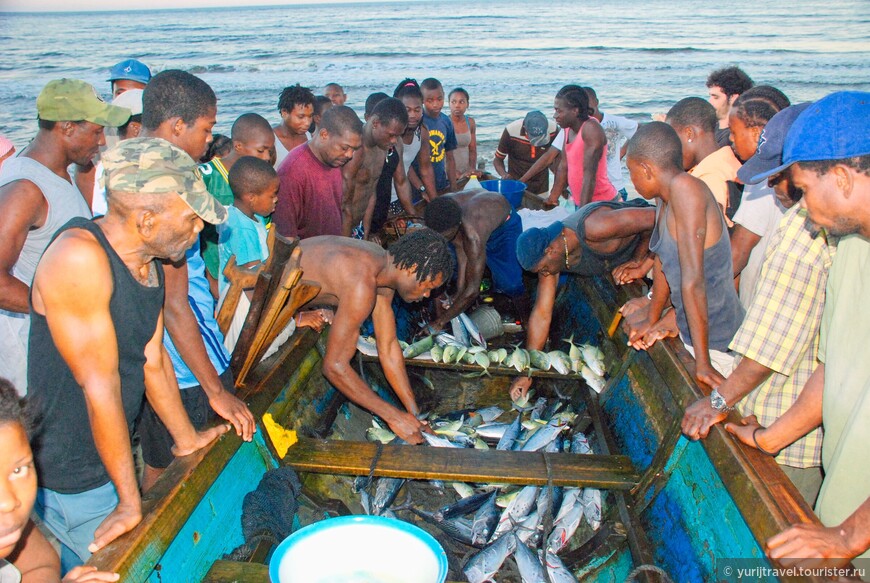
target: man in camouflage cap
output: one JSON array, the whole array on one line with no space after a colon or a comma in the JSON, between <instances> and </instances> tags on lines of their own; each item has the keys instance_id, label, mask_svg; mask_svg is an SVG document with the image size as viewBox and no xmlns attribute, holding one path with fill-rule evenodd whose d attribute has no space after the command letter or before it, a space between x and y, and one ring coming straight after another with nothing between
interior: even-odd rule
<instances>
[{"instance_id":1,"label":"man in camouflage cap","mask_svg":"<svg viewBox=\"0 0 870 583\"><path fill-rule=\"evenodd\" d=\"M208 193L191 157L162 138L136 138L121 142L103 156L108 197L108 214L95 220L74 218L58 232L37 266L31 297L31 357L29 361L30 399L39 419L34 430L34 455L40 478L36 510L61 543L63 571L87 560L90 555L141 522L141 502L129 438L145 397L173 436L175 455L188 455L227 430L225 425L197 432L184 411L172 368L163 348L163 267L160 259L179 259L196 239L205 221L223 222L227 211Z\"/></svg>"},{"instance_id":2,"label":"man in camouflage cap","mask_svg":"<svg viewBox=\"0 0 870 583\"><path fill-rule=\"evenodd\" d=\"M103 127L123 125L131 115L128 109L107 104L96 93L91 85L75 79L59 79L48 83L37 98L38 133L20 155L5 162L0 173L0 376L8 377L19 390L27 391L26 367L29 323L28 310L28 295L37 262L56 231L70 219L77 216L91 217L90 208L68 173L69 164L88 164L104 142Z\"/></svg>"}]
</instances>

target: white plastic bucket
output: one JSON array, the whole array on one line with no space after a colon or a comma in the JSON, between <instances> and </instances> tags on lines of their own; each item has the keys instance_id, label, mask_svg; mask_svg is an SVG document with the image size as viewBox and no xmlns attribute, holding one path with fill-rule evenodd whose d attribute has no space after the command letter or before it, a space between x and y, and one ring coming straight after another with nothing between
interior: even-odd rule
<instances>
[{"instance_id":1,"label":"white plastic bucket","mask_svg":"<svg viewBox=\"0 0 870 583\"><path fill-rule=\"evenodd\" d=\"M444 583L448 568L446 555L439 543L428 533L416 526L400 520L374 516L345 516L317 522L292 534L277 547L270 561L269 573L272 583Z\"/></svg>"}]
</instances>

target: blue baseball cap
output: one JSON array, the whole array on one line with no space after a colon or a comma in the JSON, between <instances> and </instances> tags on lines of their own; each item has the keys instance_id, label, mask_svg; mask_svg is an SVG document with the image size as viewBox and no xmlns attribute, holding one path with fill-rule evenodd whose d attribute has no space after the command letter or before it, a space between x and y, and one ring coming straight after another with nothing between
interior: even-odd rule
<instances>
[{"instance_id":1,"label":"blue baseball cap","mask_svg":"<svg viewBox=\"0 0 870 583\"><path fill-rule=\"evenodd\" d=\"M135 59L128 59L118 63L111 68L110 72L110 76L106 81L113 82L119 80L129 80L147 84L150 80L152 75L150 69L143 63Z\"/></svg>"},{"instance_id":2,"label":"blue baseball cap","mask_svg":"<svg viewBox=\"0 0 870 583\"><path fill-rule=\"evenodd\" d=\"M561 221L556 221L545 228L531 228L525 231L517 238L516 249L517 258L521 266L527 271L532 271L543 256L546 249L553 240L560 235L564 226Z\"/></svg>"},{"instance_id":3,"label":"blue baseball cap","mask_svg":"<svg viewBox=\"0 0 870 583\"><path fill-rule=\"evenodd\" d=\"M870 154L870 93L864 92L844 91L831 94L817 101L800 114L791 127L786 137L783 152L783 164L773 169L770 174L779 172L797 162L835 160L850 158Z\"/></svg>"},{"instance_id":4,"label":"blue baseball cap","mask_svg":"<svg viewBox=\"0 0 870 583\"><path fill-rule=\"evenodd\" d=\"M737 172L738 179L745 184L757 184L775 173L775 169L783 163L783 149L786 136L790 128L799 115L813 103L808 102L787 107L773 116L764 127L760 135L756 152Z\"/></svg>"}]
</instances>

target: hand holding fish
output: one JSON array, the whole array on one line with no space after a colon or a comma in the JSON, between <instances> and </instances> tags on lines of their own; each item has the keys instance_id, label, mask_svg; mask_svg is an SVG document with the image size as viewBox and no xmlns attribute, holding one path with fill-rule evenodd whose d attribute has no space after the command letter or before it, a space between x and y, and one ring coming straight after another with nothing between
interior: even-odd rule
<instances>
[{"instance_id":1,"label":"hand holding fish","mask_svg":"<svg viewBox=\"0 0 870 583\"><path fill-rule=\"evenodd\" d=\"M422 431L431 432L431 428L429 427L427 422L419 420L412 414L401 411L389 420L385 419L393 432L401 439L411 444L419 444L423 443Z\"/></svg>"},{"instance_id":2,"label":"hand holding fish","mask_svg":"<svg viewBox=\"0 0 870 583\"><path fill-rule=\"evenodd\" d=\"M532 383L532 378L527 376L519 376L515 377L510 387L510 396L513 402L514 401L526 396Z\"/></svg>"}]
</instances>

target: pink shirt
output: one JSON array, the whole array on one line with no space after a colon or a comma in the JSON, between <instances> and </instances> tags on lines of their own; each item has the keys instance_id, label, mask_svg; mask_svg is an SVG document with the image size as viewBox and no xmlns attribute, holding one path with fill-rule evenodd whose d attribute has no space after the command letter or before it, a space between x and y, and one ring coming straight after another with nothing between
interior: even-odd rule
<instances>
[{"instance_id":1,"label":"pink shirt","mask_svg":"<svg viewBox=\"0 0 870 583\"><path fill-rule=\"evenodd\" d=\"M342 235L341 205L343 188L341 170L326 165L317 159L307 143L292 150L278 168L277 172L280 182L277 205L272 219L279 233L286 237L298 237L302 239L322 235Z\"/></svg>"},{"instance_id":2,"label":"pink shirt","mask_svg":"<svg viewBox=\"0 0 870 583\"><path fill-rule=\"evenodd\" d=\"M564 152L567 158L568 183L574 203L579 207L584 175L584 156L585 148L582 136L582 125L573 141L569 142L568 137L569 130L565 128L565 139ZM595 184L591 202L613 200L616 196L616 190L608 178L607 169L607 148L606 143L599 162L595 178ZM596 119L589 117L583 125L591 121L598 123Z\"/></svg>"}]
</instances>

